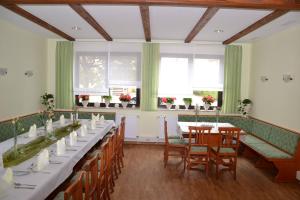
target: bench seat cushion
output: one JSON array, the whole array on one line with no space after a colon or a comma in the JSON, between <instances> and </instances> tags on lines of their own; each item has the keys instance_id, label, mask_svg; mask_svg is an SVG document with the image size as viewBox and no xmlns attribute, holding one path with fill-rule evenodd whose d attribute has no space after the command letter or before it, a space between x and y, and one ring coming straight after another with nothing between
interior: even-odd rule
<instances>
[{"instance_id":1,"label":"bench seat cushion","mask_svg":"<svg viewBox=\"0 0 300 200\"><path fill-rule=\"evenodd\" d=\"M271 128L272 126L263 122L261 122L254 120L253 123L252 134L266 141L268 141L270 133L271 133Z\"/></svg>"},{"instance_id":2,"label":"bench seat cushion","mask_svg":"<svg viewBox=\"0 0 300 200\"><path fill-rule=\"evenodd\" d=\"M248 135L250 134L246 135L240 138L241 142L243 142L245 144L251 144L255 143L253 144L265 143L264 141L252 135Z\"/></svg>"},{"instance_id":3,"label":"bench seat cushion","mask_svg":"<svg viewBox=\"0 0 300 200\"><path fill-rule=\"evenodd\" d=\"M273 146L267 143L248 143L247 145L251 147L253 149L258 153L262 155L267 158L272 159L292 159L293 157L289 154L288 154Z\"/></svg>"}]
</instances>

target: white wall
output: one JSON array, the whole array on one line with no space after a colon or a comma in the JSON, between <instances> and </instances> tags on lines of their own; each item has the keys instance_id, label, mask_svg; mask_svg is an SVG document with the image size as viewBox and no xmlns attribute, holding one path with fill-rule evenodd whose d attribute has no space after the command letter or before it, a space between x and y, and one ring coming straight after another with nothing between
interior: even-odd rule
<instances>
[{"instance_id":1,"label":"white wall","mask_svg":"<svg viewBox=\"0 0 300 200\"><path fill-rule=\"evenodd\" d=\"M294 27L283 32L278 33L274 35L260 40L253 43L252 48L250 93L250 97L253 101L252 117L261 119L293 130L300 131L300 88L299 90L300 82L300 27ZM293 76L294 80L287 83L282 80L283 74L287 73ZM263 75L268 77L270 81L263 82L259 79Z\"/></svg>"},{"instance_id":2,"label":"white wall","mask_svg":"<svg viewBox=\"0 0 300 200\"><path fill-rule=\"evenodd\" d=\"M46 39L8 23L7 21L0 20L0 68L7 68L9 73L5 76L0 76L0 120L8 119L15 116L24 115L36 112L40 109L40 97L46 90ZM33 70L34 75L29 78L24 75L26 70Z\"/></svg>"}]
</instances>

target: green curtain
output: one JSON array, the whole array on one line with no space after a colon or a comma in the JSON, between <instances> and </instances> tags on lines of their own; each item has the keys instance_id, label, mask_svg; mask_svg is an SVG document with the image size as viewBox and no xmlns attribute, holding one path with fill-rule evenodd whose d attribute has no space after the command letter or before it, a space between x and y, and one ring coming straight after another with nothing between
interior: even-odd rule
<instances>
[{"instance_id":1,"label":"green curtain","mask_svg":"<svg viewBox=\"0 0 300 200\"><path fill-rule=\"evenodd\" d=\"M241 76L242 54L242 46L228 45L230 46L226 46L225 51L224 77L224 100L222 110L225 113L237 113L238 100L240 100L241 88Z\"/></svg>"},{"instance_id":2,"label":"green curtain","mask_svg":"<svg viewBox=\"0 0 300 200\"><path fill-rule=\"evenodd\" d=\"M143 46L143 52L142 77L141 98L141 110L146 111L153 111L157 110L158 85L159 79L159 72L160 52L160 48L159 44L151 43L144 43Z\"/></svg>"},{"instance_id":3,"label":"green curtain","mask_svg":"<svg viewBox=\"0 0 300 200\"><path fill-rule=\"evenodd\" d=\"M56 93L55 97L56 101L56 108L65 109L71 109L73 105L73 51L73 42L65 41L61 41L56 43Z\"/></svg>"}]
</instances>

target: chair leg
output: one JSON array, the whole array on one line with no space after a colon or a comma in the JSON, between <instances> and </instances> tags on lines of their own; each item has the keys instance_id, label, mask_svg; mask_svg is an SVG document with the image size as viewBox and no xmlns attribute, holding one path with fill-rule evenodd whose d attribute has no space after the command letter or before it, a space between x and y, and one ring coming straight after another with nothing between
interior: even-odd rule
<instances>
[{"instance_id":1,"label":"chair leg","mask_svg":"<svg viewBox=\"0 0 300 200\"><path fill-rule=\"evenodd\" d=\"M184 164L183 162L184 166L184 171L183 171L185 174L186 164L186 151L184 151L183 160L184 158Z\"/></svg>"},{"instance_id":2,"label":"chair leg","mask_svg":"<svg viewBox=\"0 0 300 200\"><path fill-rule=\"evenodd\" d=\"M234 180L236 180L236 170L237 162L237 158L234 158L233 168L234 174Z\"/></svg>"},{"instance_id":3,"label":"chair leg","mask_svg":"<svg viewBox=\"0 0 300 200\"><path fill-rule=\"evenodd\" d=\"M164 167L166 168L168 160L168 152L166 149L164 152Z\"/></svg>"},{"instance_id":4,"label":"chair leg","mask_svg":"<svg viewBox=\"0 0 300 200\"><path fill-rule=\"evenodd\" d=\"M220 178L219 177L219 164L217 160L216 161L216 179Z\"/></svg>"},{"instance_id":5,"label":"chair leg","mask_svg":"<svg viewBox=\"0 0 300 200\"><path fill-rule=\"evenodd\" d=\"M120 154L117 154L117 165L119 173L121 173L121 160L122 158Z\"/></svg>"}]
</instances>

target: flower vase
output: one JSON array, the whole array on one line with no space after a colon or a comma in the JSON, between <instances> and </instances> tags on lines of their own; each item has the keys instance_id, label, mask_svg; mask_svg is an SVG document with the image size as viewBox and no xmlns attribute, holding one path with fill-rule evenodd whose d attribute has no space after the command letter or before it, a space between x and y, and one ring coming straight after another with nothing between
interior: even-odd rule
<instances>
[{"instance_id":1,"label":"flower vase","mask_svg":"<svg viewBox=\"0 0 300 200\"><path fill-rule=\"evenodd\" d=\"M82 103L83 107L87 107L89 102L88 100L83 100Z\"/></svg>"},{"instance_id":2,"label":"flower vase","mask_svg":"<svg viewBox=\"0 0 300 200\"><path fill-rule=\"evenodd\" d=\"M210 105L211 104L205 103L204 106L204 110L207 111L209 109Z\"/></svg>"},{"instance_id":3,"label":"flower vase","mask_svg":"<svg viewBox=\"0 0 300 200\"><path fill-rule=\"evenodd\" d=\"M168 108L170 110L172 108L172 104L170 103L166 103L167 110Z\"/></svg>"},{"instance_id":4,"label":"flower vase","mask_svg":"<svg viewBox=\"0 0 300 200\"><path fill-rule=\"evenodd\" d=\"M13 149L15 158L18 154L17 141L17 136L18 136L17 132L17 128L15 122L14 124L14 128L13 126L14 134L14 144Z\"/></svg>"},{"instance_id":5,"label":"flower vase","mask_svg":"<svg viewBox=\"0 0 300 200\"><path fill-rule=\"evenodd\" d=\"M122 101L121 103L123 108L126 108L128 104L128 102L126 102Z\"/></svg>"},{"instance_id":6,"label":"flower vase","mask_svg":"<svg viewBox=\"0 0 300 200\"><path fill-rule=\"evenodd\" d=\"M190 105L191 104L185 103L185 109L188 110Z\"/></svg>"},{"instance_id":7,"label":"flower vase","mask_svg":"<svg viewBox=\"0 0 300 200\"><path fill-rule=\"evenodd\" d=\"M105 100L106 109L107 108L109 108L110 100Z\"/></svg>"}]
</instances>

